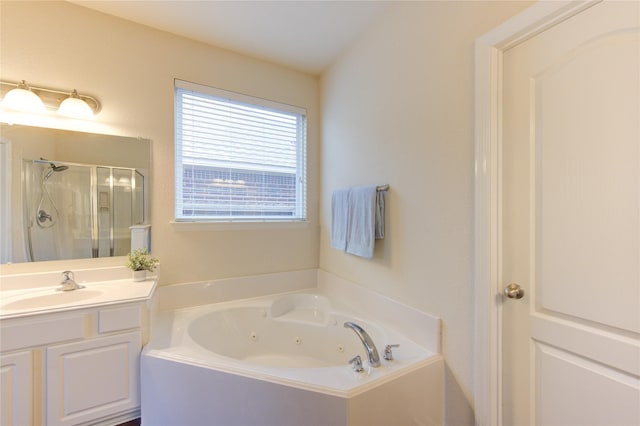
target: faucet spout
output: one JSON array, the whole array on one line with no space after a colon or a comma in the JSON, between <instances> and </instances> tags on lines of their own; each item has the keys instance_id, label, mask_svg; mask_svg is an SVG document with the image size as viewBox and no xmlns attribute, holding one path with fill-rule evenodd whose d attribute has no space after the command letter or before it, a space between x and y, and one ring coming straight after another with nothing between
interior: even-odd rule
<instances>
[{"instance_id":1,"label":"faucet spout","mask_svg":"<svg viewBox=\"0 0 640 426\"><path fill-rule=\"evenodd\" d=\"M61 274L63 274L63 279L61 283L61 288L60 286L59 291L71 291L79 289L84 288L84 286L77 284L75 281L74 275L72 271L65 271Z\"/></svg>"},{"instance_id":2,"label":"faucet spout","mask_svg":"<svg viewBox=\"0 0 640 426\"><path fill-rule=\"evenodd\" d=\"M378 352L376 347L373 341L366 331L358 325L352 322L345 322L344 325L345 328L351 328L356 334L360 339L364 346L367 352L368 362L371 367L380 367L380 360Z\"/></svg>"}]
</instances>

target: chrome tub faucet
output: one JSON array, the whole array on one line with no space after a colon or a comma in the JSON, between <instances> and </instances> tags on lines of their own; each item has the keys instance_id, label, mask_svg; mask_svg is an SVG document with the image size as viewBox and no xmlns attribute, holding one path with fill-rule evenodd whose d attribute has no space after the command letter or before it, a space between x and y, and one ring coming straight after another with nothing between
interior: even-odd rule
<instances>
[{"instance_id":1,"label":"chrome tub faucet","mask_svg":"<svg viewBox=\"0 0 640 426\"><path fill-rule=\"evenodd\" d=\"M380 358L376 347L372 339L364 329L358 325L352 322L345 322L344 325L345 328L351 328L355 332L362 342L367 352L368 362L371 367L380 367Z\"/></svg>"}]
</instances>

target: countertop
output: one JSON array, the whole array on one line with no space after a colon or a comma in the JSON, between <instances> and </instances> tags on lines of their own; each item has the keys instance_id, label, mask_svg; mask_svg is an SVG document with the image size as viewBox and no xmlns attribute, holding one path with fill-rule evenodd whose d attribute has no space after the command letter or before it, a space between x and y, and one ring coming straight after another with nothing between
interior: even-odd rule
<instances>
[{"instance_id":1,"label":"countertop","mask_svg":"<svg viewBox=\"0 0 640 426\"><path fill-rule=\"evenodd\" d=\"M76 281L85 288L68 291L61 291L59 284L46 286L40 285L29 286L30 278L25 276L24 286L4 286L0 291L0 320L26 316L88 308L92 307L147 300L152 297L157 285L157 276L150 276L144 281L137 282L130 278L112 279L101 281Z\"/></svg>"}]
</instances>

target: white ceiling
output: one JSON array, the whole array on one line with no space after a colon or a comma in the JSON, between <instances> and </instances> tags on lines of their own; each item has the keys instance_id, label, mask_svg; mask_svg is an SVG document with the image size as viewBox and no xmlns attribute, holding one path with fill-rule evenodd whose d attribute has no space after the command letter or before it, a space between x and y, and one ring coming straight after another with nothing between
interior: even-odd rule
<instances>
[{"instance_id":1,"label":"white ceiling","mask_svg":"<svg viewBox=\"0 0 640 426\"><path fill-rule=\"evenodd\" d=\"M133 1L71 0L76 4L165 31L314 74L319 74L332 64L362 33L370 24L382 15L391 2L387 1L332 1L328 0L282 1L263 0L259 1L189 1Z\"/></svg>"}]
</instances>

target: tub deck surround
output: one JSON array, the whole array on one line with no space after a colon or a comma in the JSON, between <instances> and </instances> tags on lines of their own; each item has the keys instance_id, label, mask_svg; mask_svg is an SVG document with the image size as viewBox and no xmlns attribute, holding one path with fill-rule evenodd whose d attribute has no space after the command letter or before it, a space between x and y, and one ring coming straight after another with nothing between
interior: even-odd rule
<instances>
[{"instance_id":1,"label":"tub deck surround","mask_svg":"<svg viewBox=\"0 0 640 426\"><path fill-rule=\"evenodd\" d=\"M386 327L397 330L412 340L435 353L441 353L441 320L437 317L365 288L355 283L322 270L317 270L317 288L324 294L332 295L338 307L347 306L350 310L374 318Z\"/></svg>"},{"instance_id":2,"label":"tub deck surround","mask_svg":"<svg viewBox=\"0 0 640 426\"><path fill-rule=\"evenodd\" d=\"M234 300L251 298L306 289L316 287L317 269L310 269L280 273L265 274L254 276L229 278L206 281L176 284L160 287L158 294L158 305L160 310L167 311Z\"/></svg>"},{"instance_id":3,"label":"tub deck surround","mask_svg":"<svg viewBox=\"0 0 640 426\"><path fill-rule=\"evenodd\" d=\"M162 287L158 289L158 309L155 313L151 339L141 355L142 387L142 424L166 424L176 422L222 424L288 425L325 425L442 424L444 362L439 352L440 320L328 273L314 269L309 270ZM393 352L394 361L383 360L379 368L369 367L363 344L353 331L343 326L346 321L355 322L364 328L374 341L382 358L386 344L400 344ZM361 356L366 371L359 373L354 371L347 361L356 355Z\"/></svg>"},{"instance_id":4,"label":"tub deck surround","mask_svg":"<svg viewBox=\"0 0 640 426\"><path fill-rule=\"evenodd\" d=\"M74 270L75 280L85 288L69 291L59 291L62 272L44 272L40 273L4 275L0 277L0 320L22 317L47 313L52 313L130 302L151 300L157 284L157 276L151 276L142 282L134 282L131 276L131 271L124 267L111 267L79 270Z\"/></svg>"}]
</instances>

